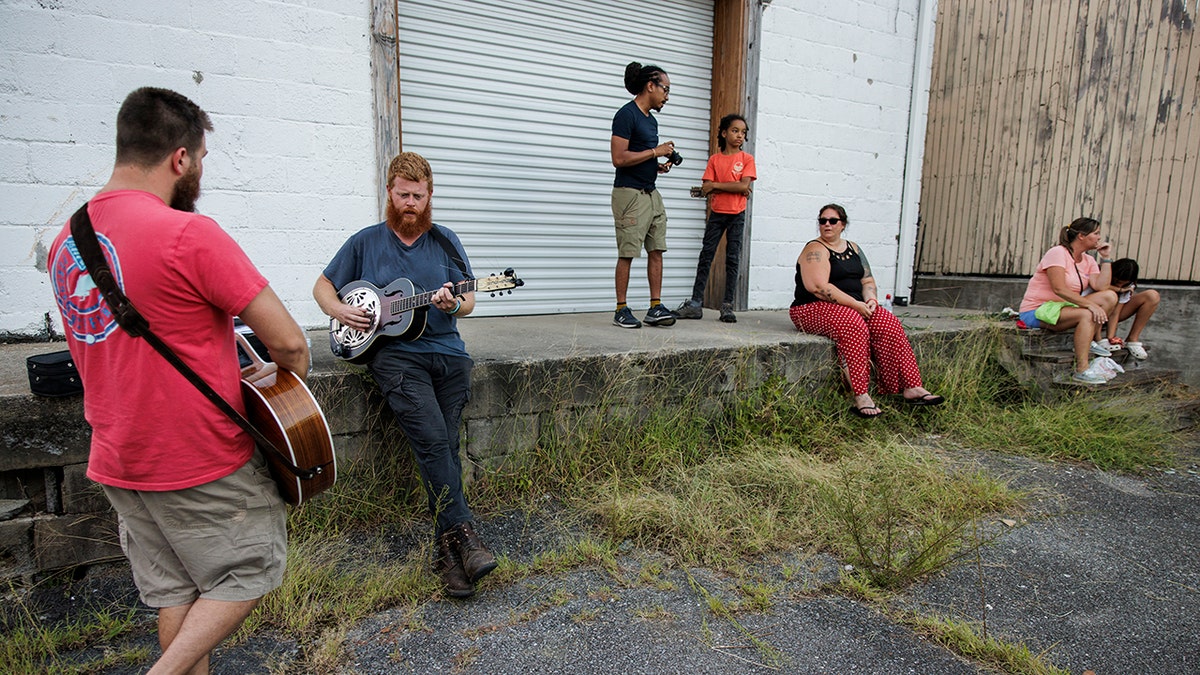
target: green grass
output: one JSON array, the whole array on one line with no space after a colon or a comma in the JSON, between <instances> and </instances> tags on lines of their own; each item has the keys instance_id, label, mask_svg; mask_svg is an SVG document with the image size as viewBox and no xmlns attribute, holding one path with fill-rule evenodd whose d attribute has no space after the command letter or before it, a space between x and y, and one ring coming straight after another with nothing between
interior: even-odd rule
<instances>
[{"instance_id":1,"label":"green grass","mask_svg":"<svg viewBox=\"0 0 1200 675\"><path fill-rule=\"evenodd\" d=\"M1011 347L1001 330L984 325L978 330L918 342L918 358L927 387L949 399L940 409L913 409L881 396L885 419L863 421L846 414L847 398L834 380L790 383L772 377L749 389L730 391L731 375L759 367L750 352L716 364L689 356L672 365L649 368L632 360L566 365L535 386L560 407L545 416L538 444L514 452L503 470L491 471L471 489L477 507L543 509L545 495L554 496L556 519L570 523L579 536L524 563L504 558L488 584L512 584L535 575L556 575L584 565L606 570L618 586L667 584L662 565L712 566L741 579L735 600L720 599L693 583L714 618L739 627L737 612L769 612L780 590L745 572L748 560L769 560L784 551L827 552L851 566L834 590L885 607L891 594L988 543L978 524L994 514L1019 510L1021 495L943 448L963 447L1094 465L1109 470L1136 471L1168 463L1174 439L1152 392L1102 407L1086 394L1049 403L1005 366ZM439 592L424 547L398 559L378 544L385 529L428 527L424 495L407 451L388 449L372 460L345 466L337 484L323 496L291 512L288 568L283 587L269 595L234 640L265 630L311 636L302 643L304 666L316 670L335 670L348 627L384 607L409 607L413 615ZM17 613L6 628L0 661L28 671L55 664L59 652L131 632L133 616L96 616L49 628ZM970 626L949 620L903 615L903 621L958 652L987 665L1022 673L1058 673L1022 647L974 635ZM616 562L629 545L665 555L633 577ZM403 448L394 425L381 416L375 434L381 448ZM765 641L749 635L765 663L778 663L779 653ZM572 620L594 621L596 613L582 609ZM683 393L668 400L653 394L682 388Z\"/></svg>"},{"instance_id":2,"label":"green grass","mask_svg":"<svg viewBox=\"0 0 1200 675\"><path fill-rule=\"evenodd\" d=\"M148 648L116 649L102 648L101 655L90 658L66 654L90 646L103 646L145 624L134 609L103 609L78 615L53 625L48 625L32 615L28 606L10 589L9 605L0 624L0 674L20 674L40 672L70 674L97 672L104 668L122 664L138 664L148 657Z\"/></svg>"}]
</instances>

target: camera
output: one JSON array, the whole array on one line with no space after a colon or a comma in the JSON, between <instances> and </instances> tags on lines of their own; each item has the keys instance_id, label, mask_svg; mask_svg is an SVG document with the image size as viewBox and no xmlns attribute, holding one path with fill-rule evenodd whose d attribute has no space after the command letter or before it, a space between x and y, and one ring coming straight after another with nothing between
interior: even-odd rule
<instances>
[{"instance_id":1,"label":"camera","mask_svg":"<svg viewBox=\"0 0 1200 675\"><path fill-rule=\"evenodd\" d=\"M672 150L671 154L667 156L667 160L669 164L677 166L681 164L683 160L682 156L676 151Z\"/></svg>"}]
</instances>

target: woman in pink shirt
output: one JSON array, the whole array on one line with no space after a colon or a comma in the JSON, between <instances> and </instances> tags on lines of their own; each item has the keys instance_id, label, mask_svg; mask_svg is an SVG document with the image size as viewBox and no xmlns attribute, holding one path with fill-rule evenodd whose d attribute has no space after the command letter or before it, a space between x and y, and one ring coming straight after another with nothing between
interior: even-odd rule
<instances>
[{"instance_id":1,"label":"woman in pink shirt","mask_svg":"<svg viewBox=\"0 0 1200 675\"><path fill-rule=\"evenodd\" d=\"M1089 354L1097 328L1105 323L1117 304L1117 294L1109 289L1111 281L1112 245L1108 242L1101 242L1099 221L1082 216L1060 230L1059 243L1044 255L1028 285L1020 306L1020 318L1028 327L1060 332L1074 328L1075 372L1072 379L1089 384L1103 384L1107 380L1089 367ZM1099 262L1084 253L1096 249L1100 258ZM1085 297L1084 290L1095 289Z\"/></svg>"}]
</instances>

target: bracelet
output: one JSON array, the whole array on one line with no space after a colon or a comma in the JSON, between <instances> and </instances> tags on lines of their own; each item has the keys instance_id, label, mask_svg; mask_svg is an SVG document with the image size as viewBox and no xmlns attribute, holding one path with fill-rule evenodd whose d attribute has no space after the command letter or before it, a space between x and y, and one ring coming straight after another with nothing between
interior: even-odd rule
<instances>
[{"instance_id":1,"label":"bracelet","mask_svg":"<svg viewBox=\"0 0 1200 675\"><path fill-rule=\"evenodd\" d=\"M652 148L652 158L657 158L657 152L656 147L654 148Z\"/></svg>"},{"instance_id":2,"label":"bracelet","mask_svg":"<svg viewBox=\"0 0 1200 675\"><path fill-rule=\"evenodd\" d=\"M461 307L462 299L457 300L455 308L446 314L452 315L456 314Z\"/></svg>"},{"instance_id":3,"label":"bracelet","mask_svg":"<svg viewBox=\"0 0 1200 675\"><path fill-rule=\"evenodd\" d=\"M1107 263L1111 264L1114 261L1111 259L1101 259L1098 261L1102 264Z\"/></svg>"}]
</instances>

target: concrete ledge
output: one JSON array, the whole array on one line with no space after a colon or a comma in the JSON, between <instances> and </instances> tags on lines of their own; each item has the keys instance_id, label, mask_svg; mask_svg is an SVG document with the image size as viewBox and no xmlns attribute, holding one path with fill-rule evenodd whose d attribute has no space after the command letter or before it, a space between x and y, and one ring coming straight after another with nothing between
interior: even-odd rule
<instances>
[{"instance_id":1,"label":"concrete ledge","mask_svg":"<svg viewBox=\"0 0 1200 675\"><path fill-rule=\"evenodd\" d=\"M1154 289L1160 293L1161 301L1158 310L1141 336L1152 353L1148 363L1158 367L1179 370L1184 383L1200 388L1200 362L1193 358L1194 351L1200 343L1200 286L1192 286L1139 283L1139 290ZM924 307L932 306L998 313L1006 306L1018 310L1028 279L976 277L945 275L922 275L916 279L913 298ZM1123 322L1117 334L1126 336L1130 324L1128 320Z\"/></svg>"},{"instance_id":2,"label":"concrete ledge","mask_svg":"<svg viewBox=\"0 0 1200 675\"><path fill-rule=\"evenodd\" d=\"M475 363L471 401L464 412L463 432L464 472L468 481L506 465L516 450L528 448L579 419L633 417L655 406L697 406L717 410L735 395L772 378L825 387L836 378L836 357L829 339L797 333L784 310L739 313L737 325L715 320L681 321L671 328L620 329L611 325L611 313L511 318L467 318L459 323ZM0 526L0 578L22 577L119 556L113 517L103 496L85 476L89 430L82 416L82 398L44 399L29 394L23 356L62 349L62 343L0 345L0 440L0 499L29 499L30 507ZM326 331L312 331L314 365L308 382L329 420L340 462L369 461L383 453L408 453L407 444L366 370L337 360L328 352ZM956 333L981 325L967 311L912 307L897 310L915 344L951 339ZM397 479L416 482L415 472Z\"/></svg>"}]
</instances>

